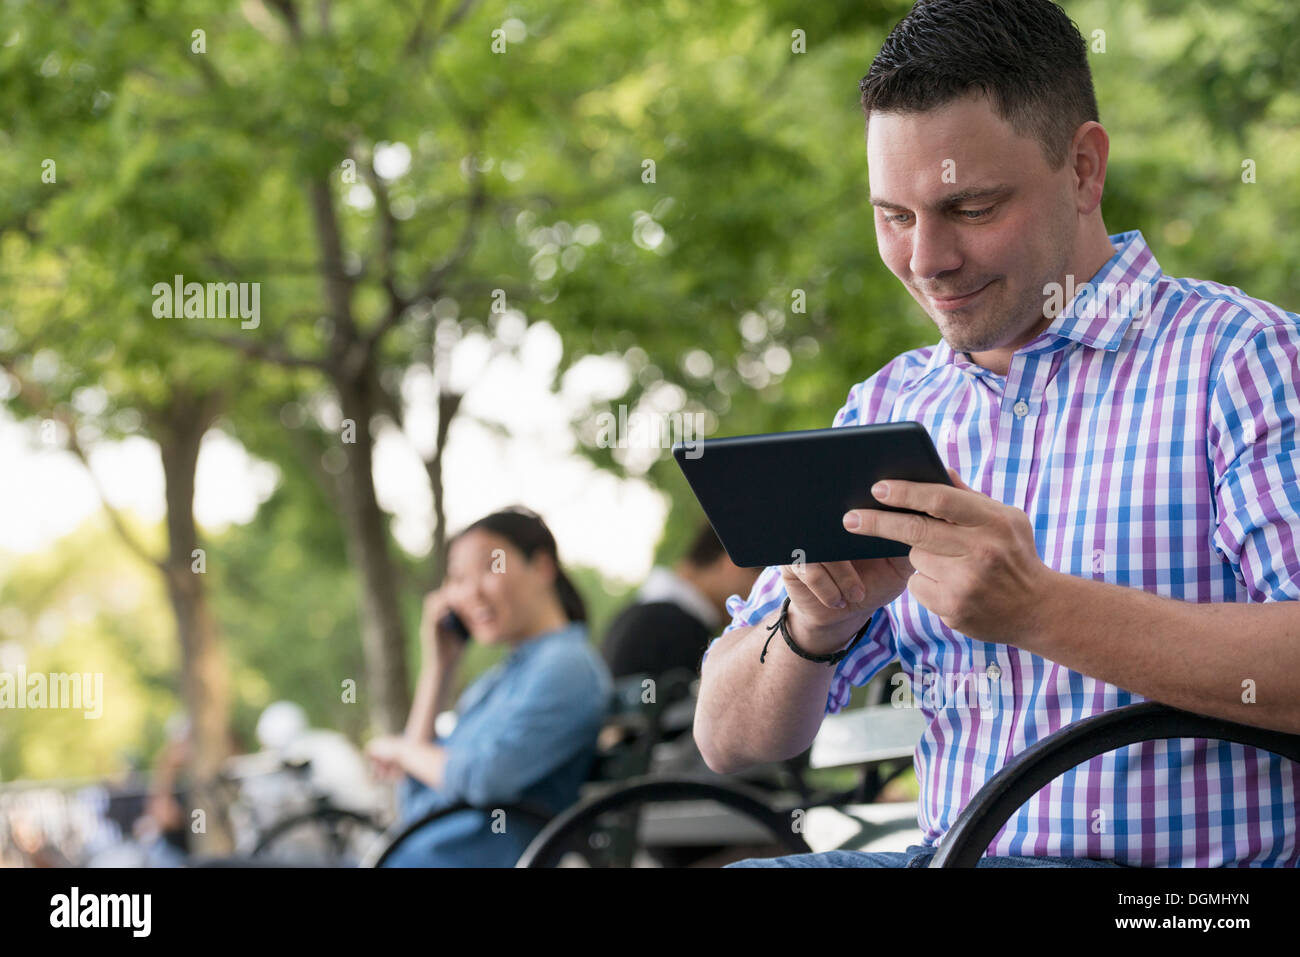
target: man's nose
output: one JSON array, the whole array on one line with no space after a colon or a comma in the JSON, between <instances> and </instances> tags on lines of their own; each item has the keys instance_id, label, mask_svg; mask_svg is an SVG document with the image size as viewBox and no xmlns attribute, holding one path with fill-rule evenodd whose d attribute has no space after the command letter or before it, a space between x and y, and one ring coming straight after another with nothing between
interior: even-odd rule
<instances>
[{"instance_id":1,"label":"man's nose","mask_svg":"<svg viewBox=\"0 0 1300 957\"><path fill-rule=\"evenodd\" d=\"M912 232L912 248L909 266L913 276L919 279L927 280L944 273L954 271L961 267L962 259L957 245L955 233L951 225L933 217L919 218Z\"/></svg>"}]
</instances>

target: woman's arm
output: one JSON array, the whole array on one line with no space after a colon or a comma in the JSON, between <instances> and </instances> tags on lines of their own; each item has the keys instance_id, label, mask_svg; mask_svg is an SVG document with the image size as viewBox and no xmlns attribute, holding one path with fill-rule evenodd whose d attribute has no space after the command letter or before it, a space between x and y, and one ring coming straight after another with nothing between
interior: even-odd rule
<instances>
[{"instance_id":1,"label":"woman's arm","mask_svg":"<svg viewBox=\"0 0 1300 957\"><path fill-rule=\"evenodd\" d=\"M425 742L416 742L407 740L404 745L404 752L401 759L402 765L408 774L433 789L443 788L445 766L449 753L448 748L441 745Z\"/></svg>"},{"instance_id":2,"label":"woman's arm","mask_svg":"<svg viewBox=\"0 0 1300 957\"><path fill-rule=\"evenodd\" d=\"M387 775L396 776L404 772L434 790L443 788L446 764L449 752L445 746L425 741L418 741L406 736L386 735L371 740L366 747L366 753L370 760Z\"/></svg>"},{"instance_id":3,"label":"woman's arm","mask_svg":"<svg viewBox=\"0 0 1300 957\"><path fill-rule=\"evenodd\" d=\"M405 729L404 737L413 743L427 743L433 739L436 716L449 707L454 675L454 668L441 667L426 657L417 680L414 700Z\"/></svg>"},{"instance_id":4,"label":"woman's arm","mask_svg":"<svg viewBox=\"0 0 1300 957\"><path fill-rule=\"evenodd\" d=\"M382 777L397 776L403 771L431 787L438 788L442 785L445 748L433 743L436 717L449 706L457 665L464 648L463 640L437 627L437 623L449 608L439 589L428 594L424 601L420 631L423 662L416 684L415 696L403 735L384 735L373 739L366 745L366 754Z\"/></svg>"},{"instance_id":5,"label":"woman's arm","mask_svg":"<svg viewBox=\"0 0 1300 957\"><path fill-rule=\"evenodd\" d=\"M420 630L423 664L417 681L415 697L405 730L405 738L416 743L427 743L433 739L436 716L448 708L456 668L464 649L464 641L438 628L437 623L449 609L441 588L427 595L423 604Z\"/></svg>"},{"instance_id":6,"label":"woman's arm","mask_svg":"<svg viewBox=\"0 0 1300 957\"><path fill-rule=\"evenodd\" d=\"M550 774L585 748L593 749L608 706L609 678L602 661L586 649L553 645L539 650L528 663L527 669L493 705L490 723L471 739L457 742L447 750L441 769L443 792L480 807L494 802L516 801L529 786Z\"/></svg>"}]
</instances>

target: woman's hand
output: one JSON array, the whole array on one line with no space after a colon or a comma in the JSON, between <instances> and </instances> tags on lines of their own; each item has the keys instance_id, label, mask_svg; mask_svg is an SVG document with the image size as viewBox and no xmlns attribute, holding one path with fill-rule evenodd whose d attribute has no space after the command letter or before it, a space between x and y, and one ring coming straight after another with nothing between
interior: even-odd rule
<instances>
[{"instance_id":1,"label":"woman's hand","mask_svg":"<svg viewBox=\"0 0 1300 957\"><path fill-rule=\"evenodd\" d=\"M463 653L466 642L449 630L438 625L442 618L452 610L445 594L446 590L445 586L426 594L423 604L420 631L421 643L426 659L444 668L455 664Z\"/></svg>"},{"instance_id":2,"label":"woman's hand","mask_svg":"<svg viewBox=\"0 0 1300 957\"><path fill-rule=\"evenodd\" d=\"M155 793L150 795L147 800L147 813L158 825L164 831L174 831L182 829L185 823L185 812L173 795L169 793Z\"/></svg>"},{"instance_id":3,"label":"woman's hand","mask_svg":"<svg viewBox=\"0 0 1300 957\"><path fill-rule=\"evenodd\" d=\"M401 776L406 770L406 755L407 743L405 737L398 735L383 735L373 739L366 745L365 752L377 777L384 780L391 780Z\"/></svg>"}]
</instances>

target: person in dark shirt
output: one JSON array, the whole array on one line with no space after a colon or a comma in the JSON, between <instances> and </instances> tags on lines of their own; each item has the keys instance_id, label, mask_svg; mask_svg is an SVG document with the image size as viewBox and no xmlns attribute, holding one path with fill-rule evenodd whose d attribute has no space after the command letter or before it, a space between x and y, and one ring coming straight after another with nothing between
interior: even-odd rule
<instances>
[{"instance_id":1,"label":"person in dark shirt","mask_svg":"<svg viewBox=\"0 0 1300 957\"><path fill-rule=\"evenodd\" d=\"M748 595L762 568L744 569L733 564L710 525L703 521L687 553L671 569L655 566L632 604L621 610L607 629L601 650L614 678L639 674L661 675L679 667L698 674L701 657L711 638L717 635L730 619L724 604L732 594Z\"/></svg>"},{"instance_id":2,"label":"person in dark shirt","mask_svg":"<svg viewBox=\"0 0 1300 957\"><path fill-rule=\"evenodd\" d=\"M711 639L719 634L730 619L725 603L731 595L748 596L762 568L739 568L729 558L708 521L702 521L686 554L670 568L654 566L633 603L622 609L607 628L601 650L614 678L646 674L657 678L677 669L685 669L698 677L701 658ZM646 851L660 866L673 868L697 866L726 851L721 845L666 846L658 845ZM662 740L683 742L690 748L673 759L676 770L696 770L703 765L687 728L662 729ZM734 855L720 863L737 859Z\"/></svg>"}]
</instances>

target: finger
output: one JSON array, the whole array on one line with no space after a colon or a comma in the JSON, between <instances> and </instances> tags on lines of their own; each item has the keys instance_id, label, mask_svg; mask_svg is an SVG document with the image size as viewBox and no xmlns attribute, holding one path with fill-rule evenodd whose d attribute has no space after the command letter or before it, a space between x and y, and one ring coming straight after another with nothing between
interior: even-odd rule
<instances>
[{"instance_id":1,"label":"finger","mask_svg":"<svg viewBox=\"0 0 1300 957\"><path fill-rule=\"evenodd\" d=\"M940 614L941 600L943 589L939 582L919 570L908 579L906 589L918 603L936 615Z\"/></svg>"},{"instance_id":2,"label":"finger","mask_svg":"<svg viewBox=\"0 0 1300 957\"><path fill-rule=\"evenodd\" d=\"M840 562L819 563L827 572L835 582L841 594L847 602L854 603L862 600L865 596L865 586L862 579L851 561L838 561Z\"/></svg>"},{"instance_id":3,"label":"finger","mask_svg":"<svg viewBox=\"0 0 1300 957\"><path fill-rule=\"evenodd\" d=\"M872 487L872 495L879 501L893 507L915 510L957 525L982 525L987 517L987 498L969 488L954 487L940 483L903 481L892 479Z\"/></svg>"},{"instance_id":4,"label":"finger","mask_svg":"<svg viewBox=\"0 0 1300 957\"><path fill-rule=\"evenodd\" d=\"M880 558L852 560L852 563L861 581L865 583L873 576L881 574L880 570L886 566L890 567L901 577L906 577L915 572L908 555Z\"/></svg>"},{"instance_id":5,"label":"finger","mask_svg":"<svg viewBox=\"0 0 1300 957\"><path fill-rule=\"evenodd\" d=\"M891 564L896 572L901 578L906 579L915 574L917 570L912 561L912 553L916 550L911 550L907 556L893 557L887 559Z\"/></svg>"},{"instance_id":6,"label":"finger","mask_svg":"<svg viewBox=\"0 0 1300 957\"><path fill-rule=\"evenodd\" d=\"M847 602L838 585L822 565L802 563L797 565L782 566L783 577L787 577L786 569L814 597L824 605L831 608L837 607L837 602Z\"/></svg>"},{"instance_id":7,"label":"finger","mask_svg":"<svg viewBox=\"0 0 1300 957\"><path fill-rule=\"evenodd\" d=\"M844 515L845 528L854 534L879 537L925 549L934 553L952 556L960 556L968 551L963 539L968 532L965 526L958 526L929 516L910 513L889 512L878 509L853 509ZM857 527L851 527L852 515L858 519Z\"/></svg>"},{"instance_id":8,"label":"finger","mask_svg":"<svg viewBox=\"0 0 1300 957\"><path fill-rule=\"evenodd\" d=\"M943 555L924 549L914 547L910 551L908 559L915 573L927 579L939 582L946 580L950 577L954 569L960 570L960 558L955 563L952 557Z\"/></svg>"}]
</instances>

